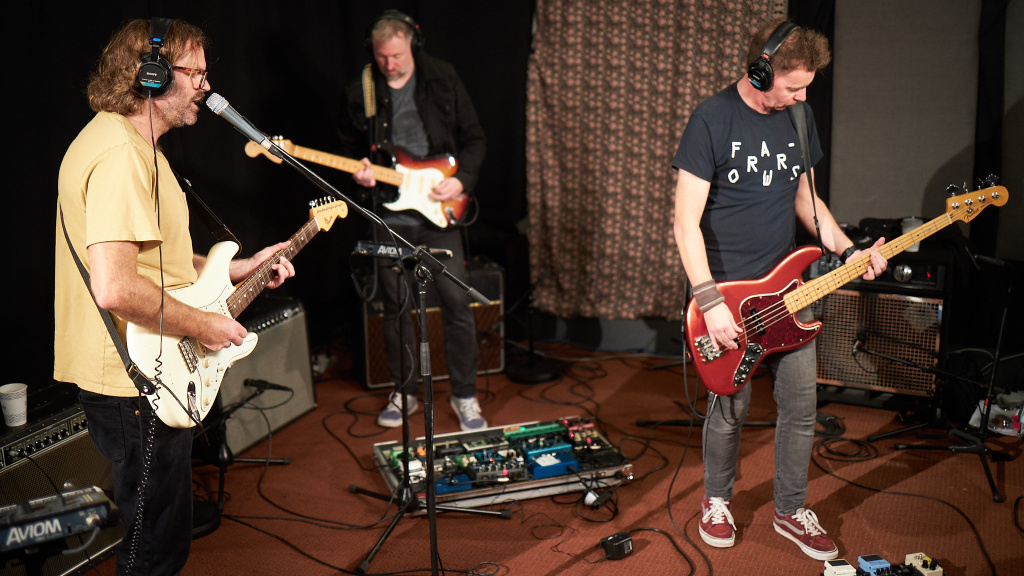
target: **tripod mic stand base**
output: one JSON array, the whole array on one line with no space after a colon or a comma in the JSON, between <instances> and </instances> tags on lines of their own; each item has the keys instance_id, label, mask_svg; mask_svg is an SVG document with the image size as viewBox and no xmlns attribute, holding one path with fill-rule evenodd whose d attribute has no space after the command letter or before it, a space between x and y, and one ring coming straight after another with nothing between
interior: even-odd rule
<instances>
[{"instance_id":1,"label":"tripod mic stand base","mask_svg":"<svg viewBox=\"0 0 1024 576\"><path fill-rule=\"evenodd\" d=\"M528 353L523 356L518 356L511 359L505 368L505 373L508 379L514 382L524 384L539 384L554 381L560 377L562 369L560 362L545 358L532 353Z\"/></svg>"},{"instance_id":2,"label":"tripod mic stand base","mask_svg":"<svg viewBox=\"0 0 1024 576\"><path fill-rule=\"evenodd\" d=\"M221 520L221 514L219 507L216 503L205 500L193 499L193 523L192 538L197 539L210 534L220 527Z\"/></svg>"}]
</instances>

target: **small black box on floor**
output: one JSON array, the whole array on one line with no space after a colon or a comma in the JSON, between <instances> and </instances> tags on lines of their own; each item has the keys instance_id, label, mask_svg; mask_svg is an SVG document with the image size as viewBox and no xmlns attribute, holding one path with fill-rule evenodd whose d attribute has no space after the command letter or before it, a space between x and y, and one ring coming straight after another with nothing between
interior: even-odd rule
<instances>
[{"instance_id":1,"label":"small black box on floor","mask_svg":"<svg viewBox=\"0 0 1024 576\"><path fill-rule=\"evenodd\" d=\"M257 333L259 338L256 347L250 355L237 361L227 370L215 405L204 422L208 426L215 426L220 418L227 412L224 430L227 445L236 456L316 407L305 312L300 302L295 299L262 295L238 319L248 331ZM197 450L202 451L201 440L196 441ZM265 389L263 382L272 386Z\"/></svg>"},{"instance_id":2,"label":"small black box on floor","mask_svg":"<svg viewBox=\"0 0 1024 576\"><path fill-rule=\"evenodd\" d=\"M474 302L470 305L473 310L478 338L479 368L478 375L498 373L504 370L503 321L504 306L503 297L503 272L500 266L490 261L471 261L467 267L468 279L464 279L469 286L477 290L491 302L487 307ZM388 371L383 335L383 305L379 297L364 305L365 385L369 389L391 387L392 383ZM437 298L433 288L428 286L426 301L427 335L430 348L431 375L435 381L449 378L444 342L442 320ZM413 313L413 326L418 342L420 333L418 310ZM434 281L445 282L451 281L442 277Z\"/></svg>"}]
</instances>

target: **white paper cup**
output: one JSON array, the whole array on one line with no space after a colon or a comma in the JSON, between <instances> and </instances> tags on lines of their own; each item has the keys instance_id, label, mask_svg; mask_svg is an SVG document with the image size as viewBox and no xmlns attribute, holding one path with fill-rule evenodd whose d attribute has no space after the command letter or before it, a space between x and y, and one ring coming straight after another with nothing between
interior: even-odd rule
<instances>
[{"instance_id":1,"label":"white paper cup","mask_svg":"<svg viewBox=\"0 0 1024 576\"><path fill-rule=\"evenodd\" d=\"M901 220L901 229L903 234L906 234L915 229L923 225L923 220L915 217L906 217ZM916 242L906 249L907 252L917 252L920 246L920 242Z\"/></svg>"},{"instance_id":2,"label":"white paper cup","mask_svg":"<svg viewBox=\"0 0 1024 576\"><path fill-rule=\"evenodd\" d=\"M2 404L2 408L5 424L9 427L21 426L27 423L27 384L21 383L13 383L0 386L0 404Z\"/></svg>"}]
</instances>

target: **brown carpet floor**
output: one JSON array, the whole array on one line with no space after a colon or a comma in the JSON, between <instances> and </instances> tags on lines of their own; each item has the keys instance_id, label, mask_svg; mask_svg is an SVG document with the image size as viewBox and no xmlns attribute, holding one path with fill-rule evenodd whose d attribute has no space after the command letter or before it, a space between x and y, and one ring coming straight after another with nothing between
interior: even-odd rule
<instances>
[{"instance_id":1,"label":"brown carpet floor","mask_svg":"<svg viewBox=\"0 0 1024 576\"><path fill-rule=\"evenodd\" d=\"M614 490L615 511L610 505L596 511L579 504L581 492L516 501L495 508L512 508L512 519L446 512L437 515L435 531L441 574L557 575L820 574L824 563L809 558L772 529L773 427L755 426L744 428L740 469L732 508L739 532L733 549L708 548L697 534L696 515L703 492L699 427L637 427L637 419L666 420L688 417L682 367L649 370L666 362L663 358L605 355L558 345L546 352L568 360L565 376L557 382L535 385L514 384L502 375L481 377L478 386L491 427L577 415L598 417L607 438L633 463L635 478ZM938 560L948 575L1024 574L1024 535L1015 524L1015 502L1024 492L1024 464L1021 438L1002 436L991 438L986 445L1014 458L991 465L997 486L1007 501L995 503L978 455L936 450L894 451L895 443L960 444L949 437L918 439L912 432L866 445L865 436L903 427L895 411L832 402L819 407L851 442L835 441L811 463L809 505L839 546L840 557L856 565L858 556L876 554L897 565L908 554L922 552ZM385 483L371 461L373 443L401 439L400 429L382 431L373 420L385 401L385 391L367 391L341 368L316 383L317 407L243 455L291 458L287 466L236 464L228 468L226 516L216 531L195 541L184 575L265 574L335 574L352 572L366 558L396 510L385 502L348 491L351 484L383 492ZM404 516L368 567L372 574L431 574L430 526L426 515ZM771 421L775 413L769 382L761 375L753 382L755 399L750 421ZM437 381L435 434L458 431L457 421L448 406L448 381ZM633 552L621 560L606 560L599 540L623 531L632 535ZM216 468L197 467L197 492L217 489ZM423 411L411 417L413 437L423 436ZM103 574L114 574L111 558L98 567ZM864 458L853 456L873 447L878 454Z\"/></svg>"}]
</instances>

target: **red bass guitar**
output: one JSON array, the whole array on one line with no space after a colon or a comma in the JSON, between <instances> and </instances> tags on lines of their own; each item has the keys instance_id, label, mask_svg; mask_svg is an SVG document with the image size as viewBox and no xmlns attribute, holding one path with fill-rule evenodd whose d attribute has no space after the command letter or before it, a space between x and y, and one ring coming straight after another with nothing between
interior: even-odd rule
<instances>
[{"instance_id":1,"label":"red bass guitar","mask_svg":"<svg viewBox=\"0 0 1024 576\"><path fill-rule=\"evenodd\" d=\"M864 274L869 264L869 256L865 254L826 274L804 283L800 277L804 270L821 256L820 248L806 245L790 253L767 275L757 280L724 282L716 285L743 331L738 338L739 349L735 350L715 348L707 331L703 316L694 299L689 303L686 313L686 342L698 374L709 391L721 395L730 395L740 390L750 379L755 369L766 355L796 348L818 336L822 326L820 320L805 324L795 318L797 312ZM992 187L948 198L946 202L946 213L880 247L878 252L889 259L957 220L968 222L989 205L1003 206L1007 200L1007 190L1003 187Z\"/></svg>"}]
</instances>

